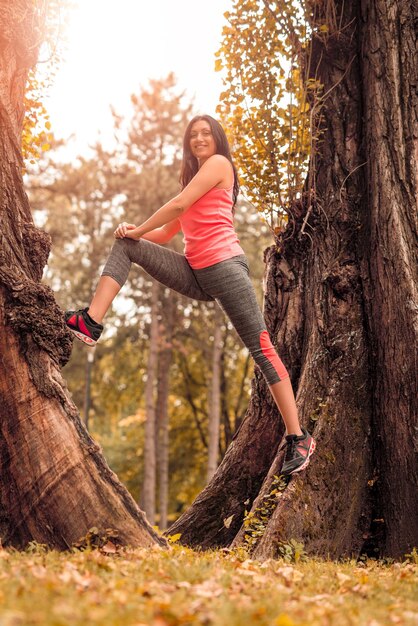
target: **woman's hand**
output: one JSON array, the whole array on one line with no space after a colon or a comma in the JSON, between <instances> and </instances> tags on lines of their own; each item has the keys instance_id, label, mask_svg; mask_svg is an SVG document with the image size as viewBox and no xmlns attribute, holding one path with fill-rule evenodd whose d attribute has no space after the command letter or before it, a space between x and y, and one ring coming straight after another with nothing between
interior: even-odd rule
<instances>
[{"instance_id":1,"label":"woman's hand","mask_svg":"<svg viewBox=\"0 0 418 626\"><path fill-rule=\"evenodd\" d=\"M125 234L125 238L129 238L138 241L141 239L142 235L139 228L132 225L128 225L128 228ZM130 226L134 226L131 229Z\"/></svg>"},{"instance_id":2,"label":"woman's hand","mask_svg":"<svg viewBox=\"0 0 418 626\"><path fill-rule=\"evenodd\" d=\"M132 231L136 229L136 225L127 223L123 222L119 224L114 232L114 237L117 239L121 239L125 237L135 239L135 238L139 239L139 237L135 237L133 232Z\"/></svg>"}]
</instances>

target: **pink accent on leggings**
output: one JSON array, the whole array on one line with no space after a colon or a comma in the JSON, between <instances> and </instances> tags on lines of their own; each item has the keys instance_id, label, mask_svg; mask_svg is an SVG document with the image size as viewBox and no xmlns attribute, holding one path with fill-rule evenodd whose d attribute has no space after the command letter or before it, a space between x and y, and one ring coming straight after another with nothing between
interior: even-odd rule
<instances>
[{"instance_id":1,"label":"pink accent on leggings","mask_svg":"<svg viewBox=\"0 0 418 626\"><path fill-rule=\"evenodd\" d=\"M274 368L277 374L281 380L290 376L274 348L271 342L268 332L265 329L260 335L260 346L262 351L264 355L269 361Z\"/></svg>"}]
</instances>

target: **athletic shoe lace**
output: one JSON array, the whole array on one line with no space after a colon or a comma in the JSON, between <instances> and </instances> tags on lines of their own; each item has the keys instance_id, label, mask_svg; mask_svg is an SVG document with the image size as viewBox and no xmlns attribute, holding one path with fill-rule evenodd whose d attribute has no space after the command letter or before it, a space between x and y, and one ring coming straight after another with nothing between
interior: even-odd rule
<instances>
[{"instance_id":1,"label":"athletic shoe lace","mask_svg":"<svg viewBox=\"0 0 418 626\"><path fill-rule=\"evenodd\" d=\"M286 447L285 457L284 461L286 462L292 460L294 457L296 444L296 440L292 437L290 440L286 440L282 446L281 446L280 450L282 450Z\"/></svg>"}]
</instances>

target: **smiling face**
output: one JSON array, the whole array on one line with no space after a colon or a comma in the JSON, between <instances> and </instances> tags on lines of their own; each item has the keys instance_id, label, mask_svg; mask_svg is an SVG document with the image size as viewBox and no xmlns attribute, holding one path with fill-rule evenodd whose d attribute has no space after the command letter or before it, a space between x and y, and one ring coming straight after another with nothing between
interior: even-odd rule
<instances>
[{"instance_id":1,"label":"smiling face","mask_svg":"<svg viewBox=\"0 0 418 626\"><path fill-rule=\"evenodd\" d=\"M215 154L217 149L210 125L206 120L200 120L195 122L191 128L190 135L190 148L192 153L198 160L200 166L211 156Z\"/></svg>"}]
</instances>

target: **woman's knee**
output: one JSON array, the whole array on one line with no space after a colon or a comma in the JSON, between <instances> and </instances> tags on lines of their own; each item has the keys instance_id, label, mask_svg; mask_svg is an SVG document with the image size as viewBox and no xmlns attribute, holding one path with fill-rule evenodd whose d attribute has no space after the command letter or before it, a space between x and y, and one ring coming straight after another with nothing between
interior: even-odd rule
<instances>
[{"instance_id":1,"label":"woman's knee","mask_svg":"<svg viewBox=\"0 0 418 626\"><path fill-rule=\"evenodd\" d=\"M124 238L122 239L115 239L115 240L112 247L111 253L122 254L128 254L130 248L129 247L129 239Z\"/></svg>"},{"instance_id":2,"label":"woman's knee","mask_svg":"<svg viewBox=\"0 0 418 626\"><path fill-rule=\"evenodd\" d=\"M131 264L130 251L129 245L127 245L128 240L124 239L116 239L113 245L110 253L102 273L102 277L106 275L111 277L115 280L122 286L127 278Z\"/></svg>"}]
</instances>

